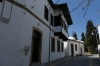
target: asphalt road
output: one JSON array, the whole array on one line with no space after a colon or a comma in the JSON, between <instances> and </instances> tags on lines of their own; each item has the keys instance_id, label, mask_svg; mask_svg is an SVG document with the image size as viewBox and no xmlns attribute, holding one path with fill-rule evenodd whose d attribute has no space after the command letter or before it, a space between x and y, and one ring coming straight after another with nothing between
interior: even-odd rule
<instances>
[{"instance_id":1,"label":"asphalt road","mask_svg":"<svg viewBox=\"0 0 100 66\"><path fill-rule=\"evenodd\" d=\"M56 62L52 64L48 65L51 66L100 66L99 63L99 58L98 54L91 54L93 55L88 55L75 57L72 57L65 60L65 59L58 62Z\"/></svg>"}]
</instances>

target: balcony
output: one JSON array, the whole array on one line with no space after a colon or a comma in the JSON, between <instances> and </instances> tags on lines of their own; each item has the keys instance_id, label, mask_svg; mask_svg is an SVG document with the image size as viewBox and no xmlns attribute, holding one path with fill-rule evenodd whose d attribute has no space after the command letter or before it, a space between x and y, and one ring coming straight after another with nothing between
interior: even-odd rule
<instances>
[{"instance_id":1,"label":"balcony","mask_svg":"<svg viewBox=\"0 0 100 66\"><path fill-rule=\"evenodd\" d=\"M55 33L54 34L55 36L59 36L59 39L63 39L63 41L67 41L68 37L68 33L67 30L66 30L61 26L55 26L54 29Z\"/></svg>"},{"instance_id":2,"label":"balcony","mask_svg":"<svg viewBox=\"0 0 100 66\"><path fill-rule=\"evenodd\" d=\"M59 39L63 39L63 41L67 41L68 37L68 33L66 24L65 23L61 17L61 15L57 15L59 16L55 16L54 19L54 29L55 33L54 34L55 36L59 36Z\"/></svg>"}]
</instances>

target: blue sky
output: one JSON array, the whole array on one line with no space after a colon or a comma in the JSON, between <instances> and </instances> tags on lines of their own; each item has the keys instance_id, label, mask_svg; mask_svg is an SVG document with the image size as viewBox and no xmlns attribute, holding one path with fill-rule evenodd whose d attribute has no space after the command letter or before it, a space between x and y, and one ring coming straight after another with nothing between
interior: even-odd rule
<instances>
[{"instance_id":1,"label":"blue sky","mask_svg":"<svg viewBox=\"0 0 100 66\"><path fill-rule=\"evenodd\" d=\"M80 7L75 11L71 13L72 21L73 21L73 25L71 25L68 29L70 37L74 31L75 33L76 31L78 39L81 40L81 33L84 32L85 34L86 30L86 27L87 21L86 19L90 20L92 20L95 27L96 26L100 24L100 19L98 18L100 14L99 15L99 11L100 7L99 8L100 4L100 0L95 0L93 1L92 1L88 9L87 13L85 17L87 18L85 19L83 18L83 16L85 12L85 10L82 10L82 7ZM80 0L76 3L75 2L79 0L61 0L59 0L58 5L60 3L67 3L70 11L73 9L71 8L74 8L78 6L79 5L80 1L81 1L83 0ZM58 0L53 0L54 3L58 1ZM86 1L83 5L84 7L86 5ZM69 2L74 3L74 4L70 4Z\"/></svg>"}]
</instances>

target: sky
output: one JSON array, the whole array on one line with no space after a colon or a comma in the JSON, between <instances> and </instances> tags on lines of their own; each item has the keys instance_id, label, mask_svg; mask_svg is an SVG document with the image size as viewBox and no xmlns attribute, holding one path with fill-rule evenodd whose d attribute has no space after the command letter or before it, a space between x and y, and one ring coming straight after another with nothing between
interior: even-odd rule
<instances>
[{"instance_id":1,"label":"sky","mask_svg":"<svg viewBox=\"0 0 100 66\"><path fill-rule=\"evenodd\" d=\"M70 25L68 29L69 35L70 36L72 36L72 33L75 32L76 32L78 40L81 40L81 34L82 32L86 33L86 30L87 20L92 20L95 27L96 26L97 27L100 23L100 18L99 20L100 15L99 11L100 9L99 5L100 7L100 0L96 0L92 1L88 9L87 13L85 17L86 17L86 20L83 16L85 12L86 11L81 9L83 8L81 6L76 10L73 12L69 14L71 14L72 22L73 20L73 25ZM54 3L58 2L57 3L57 4L66 3L68 4L69 11L72 11L72 9L77 7L80 3L82 0L58 0L60 1L56 0L53 0ZM85 6L87 2L86 2L81 5ZM75 4L70 4L70 3L74 3Z\"/></svg>"}]
</instances>

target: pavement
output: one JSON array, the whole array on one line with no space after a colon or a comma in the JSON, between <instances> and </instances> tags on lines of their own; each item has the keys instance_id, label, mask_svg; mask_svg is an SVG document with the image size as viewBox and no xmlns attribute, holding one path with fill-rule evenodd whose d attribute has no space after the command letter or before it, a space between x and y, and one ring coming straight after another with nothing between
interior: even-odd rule
<instances>
[{"instance_id":1,"label":"pavement","mask_svg":"<svg viewBox=\"0 0 100 66\"><path fill-rule=\"evenodd\" d=\"M97 54L90 54L92 55L87 55L75 57L66 57L55 60L41 65L33 65L36 66L100 66L99 55Z\"/></svg>"}]
</instances>

